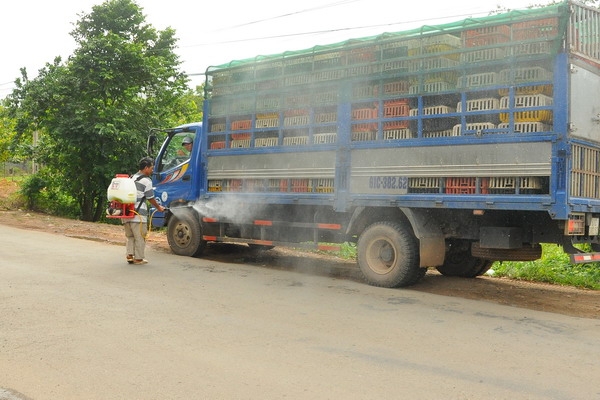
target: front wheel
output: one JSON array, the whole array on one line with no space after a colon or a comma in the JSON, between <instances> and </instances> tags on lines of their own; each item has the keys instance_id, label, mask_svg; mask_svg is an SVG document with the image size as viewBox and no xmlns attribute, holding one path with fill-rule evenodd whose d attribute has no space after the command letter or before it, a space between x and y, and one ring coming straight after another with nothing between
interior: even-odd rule
<instances>
[{"instance_id":1,"label":"front wheel","mask_svg":"<svg viewBox=\"0 0 600 400\"><path fill-rule=\"evenodd\" d=\"M202 231L198 217L191 209L171 209L173 214L169 220L167 235L168 242L170 247L175 254L185 256L197 256L201 255L207 243L202 238Z\"/></svg>"},{"instance_id":2,"label":"front wheel","mask_svg":"<svg viewBox=\"0 0 600 400\"><path fill-rule=\"evenodd\" d=\"M367 282L372 285L389 288L407 286L414 284L425 275L427 269L419 267L419 248L417 239L408 228L401 224L390 222L379 222L371 225L360 235L357 246L359 266Z\"/></svg>"}]
</instances>

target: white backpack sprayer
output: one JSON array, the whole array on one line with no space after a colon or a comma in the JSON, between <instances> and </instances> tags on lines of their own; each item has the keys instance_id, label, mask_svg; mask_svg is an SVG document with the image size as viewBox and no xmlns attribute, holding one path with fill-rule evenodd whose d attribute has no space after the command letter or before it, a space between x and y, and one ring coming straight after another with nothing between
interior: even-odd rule
<instances>
[{"instance_id":1,"label":"white backpack sprayer","mask_svg":"<svg viewBox=\"0 0 600 400\"><path fill-rule=\"evenodd\" d=\"M126 219L133 218L137 213L135 209L135 205L137 196L137 191L135 181L125 174L116 174L107 190L107 197L109 202L109 206L106 212L107 218L115 218Z\"/></svg>"}]
</instances>

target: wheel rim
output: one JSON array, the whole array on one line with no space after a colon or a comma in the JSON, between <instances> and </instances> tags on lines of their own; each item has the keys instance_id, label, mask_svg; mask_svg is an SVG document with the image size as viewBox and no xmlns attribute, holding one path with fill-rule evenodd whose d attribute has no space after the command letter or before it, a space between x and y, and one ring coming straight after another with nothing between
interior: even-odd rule
<instances>
[{"instance_id":1,"label":"wheel rim","mask_svg":"<svg viewBox=\"0 0 600 400\"><path fill-rule=\"evenodd\" d=\"M366 256L368 263L373 271L378 274L386 274L395 267L397 256L396 251L391 242L385 239L381 238L376 240L375 240L369 245Z\"/></svg>"},{"instance_id":2,"label":"wheel rim","mask_svg":"<svg viewBox=\"0 0 600 400\"><path fill-rule=\"evenodd\" d=\"M186 224L178 223L175 228L172 237L174 241L178 246L182 247L186 247L191 241L191 232L190 227Z\"/></svg>"}]
</instances>

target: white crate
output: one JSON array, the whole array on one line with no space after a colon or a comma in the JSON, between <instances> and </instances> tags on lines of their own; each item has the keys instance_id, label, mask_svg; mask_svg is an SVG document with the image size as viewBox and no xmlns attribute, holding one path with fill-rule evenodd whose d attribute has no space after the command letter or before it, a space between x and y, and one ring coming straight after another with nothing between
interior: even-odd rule
<instances>
[{"instance_id":1,"label":"white crate","mask_svg":"<svg viewBox=\"0 0 600 400\"><path fill-rule=\"evenodd\" d=\"M286 77L285 77L284 81L284 85L287 86L301 85L308 84L312 82L312 76L307 74L303 74L294 76Z\"/></svg>"},{"instance_id":2,"label":"white crate","mask_svg":"<svg viewBox=\"0 0 600 400\"><path fill-rule=\"evenodd\" d=\"M352 132L352 141L368 141L375 140L376 138L376 132L372 131L361 131L357 132Z\"/></svg>"},{"instance_id":3,"label":"white crate","mask_svg":"<svg viewBox=\"0 0 600 400\"><path fill-rule=\"evenodd\" d=\"M543 132L547 132L552 131L552 126L550 125L539 122L516 122L513 129L514 133L524 133ZM502 123L498 125L498 129L509 129L509 123Z\"/></svg>"},{"instance_id":4,"label":"white crate","mask_svg":"<svg viewBox=\"0 0 600 400\"><path fill-rule=\"evenodd\" d=\"M539 177L521 177L518 179L514 177L490 177L488 183L488 189L516 189L517 185L517 181L519 181L518 186L521 189L541 189L543 185Z\"/></svg>"},{"instance_id":5,"label":"white crate","mask_svg":"<svg viewBox=\"0 0 600 400\"><path fill-rule=\"evenodd\" d=\"M265 119L256 119L255 123L255 127L256 129L265 128L273 128L278 126L279 124L279 118L269 118Z\"/></svg>"},{"instance_id":6,"label":"white crate","mask_svg":"<svg viewBox=\"0 0 600 400\"><path fill-rule=\"evenodd\" d=\"M492 123L487 122L483 122L481 123L467 123L465 127L467 131L475 131L477 132L490 129L495 129L496 125ZM462 124L458 124L453 127L453 132L452 136L458 136L462 134Z\"/></svg>"},{"instance_id":7,"label":"white crate","mask_svg":"<svg viewBox=\"0 0 600 400\"><path fill-rule=\"evenodd\" d=\"M455 89L454 85L448 82L431 82L429 83L425 83L422 87L422 89L420 85L414 85L410 86L409 91L410 94L417 94L421 91L424 93L432 93L450 91Z\"/></svg>"},{"instance_id":8,"label":"white crate","mask_svg":"<svg viewBox=\"0 0 600 400\"><path fill-rule=\"evenodd\" d=\"M297 116L285 117L284 120L284 126L288 126L305 125L309 123L309 117L308 115L305 115L301 116Z\"/></svg>"},{"instance_id":9,"label":"white crate","mask_svg":"<svg viewBox=\"0 0 600 400\"><path fill-rule=\"evenodd\" d=\"M441 106L437 106L427 107L423 108L423 115L427 116L428 115L435 115L452 113L456 112L454 111L456 110L448 106L440 105ZM417 108L409 110L409 115L412 116L417 116L419 115L418 111L419 111Z\"/></svg>"},{"instance_id":10,"label":"white crate","mask_svg":"<svg viewBox=\"0 0 600 400\"><path fill-rule=\"evenodd\" d=\"M224 123L213 123L215 124L211 124L211 127L210 132L221 132L225 131L226 124Z\"/></svg>"},{"instance_id":11,"label":"white crate","mask_svg":"<svg viewBox=\"0 0 600 400\"><path fill-rule=\"evenodd\" d=\"M231 140L230 145L231 148L249 148L250 146L250 139L239 139L237 140Z\"/></svg>"},{"instance_id":12,"label":"white crate","mask_svg":"<svg viewBox=\"0 0 600 400\"><path fill-rule=\"evenodd\" d=\"M499 109L499 100L496 98L486 98L482 99L475 99L466 101L466 111L469 112L476 111L495 110ZM462 102L457 102L457 112L462 112Z\"/></svg>"},{"instance_id":13,"label":"white crate","mask_svg":"<svg viewBox=\"0 0 600 400\"><path fill-rule=\"evenodd\" d=\"M317 82L333 80L341 79L345 77L346 75L346 71L342 69L332 69L330 70L322 71L314 73L314 81Z\"/></svg>"},{"instance_id":14,"label":"white crate","mask_svg":"<svg viewBox=\"0 0 600 400\"><path fill-rule=\"evenodd\" d=\"M272 147L277 146L278 142L278 138L276 137L270 137L268 138L259 138L255 139L255 147Z\"/></svg>"},{"instance_id":15,"label":"white crate","mask_svg":"<svg viewBox=\"0 0 600 400\"><path fill-rule=\"evenodd\" d=\"M304 145L308 144L308 136L293 136L291 137L284 137L283 140L283 145L287 146L290 145Z\"/></svg>"},{"instance_id":16,"label":"white crate","mask_svg":"<svg viewBox=\"0 0 600 400\"><path fill-rule=\"evenodd\" d=\"M462 44L461 38L450 34L441 34L425 37L422 40L422 46L444 45L455 48L460 48Z\"/></svg>"},{"instance_id":17,"label":"white crate","mask_svg":"<svg viewBox=\"0 0 600 400\"><path fill-rule=\"evenodd\" d=\"M518 68L501 70L499 75L499 79L500 83L521 83L530 82L551 80L552 76L551 72L541 67L527 67L523 68Z\"/></svg>"},{"instance_id":18,"label":"white crate","mask_svg":"<svg viewBox=\"0 0 600 400\"><path fill-rule=\"evenodd\" d=\"M486 73L473 74L459 77L457 85L460 88L473 88L478 87L491 86L497 84L498 80L498 74L494 72L490 72Z\"/></svg>"},{"instance_id":19,"label":"white crate","mask_svg":"<svg viewBox=\"0 0 600 400\"><path fill-rule=\"evenodd\" d=\"M410 62L409 67L409 72L418 72L424 70L440 69L449 68L454 68L458 66L459 62L443 57L433 57L414 61Z\"/></svg>"},{"instance_id":20,"label":"white crate","mask_svg":"<svg viewBox=\"0 0 600 400\"><path fill-rule=\"evenodd\" d=\"M505 50L503 48L494 48L484 49L462 53L460 56L461 63L473 63L491 61L498 60L504 58L506 54Z\"/></svg>"},{"instance_id":21,"label":"white crate","mask_svg":"<svg viewBox=\"0 0 600 400\"><path fill-rule=\"evenodd\" d=\"M398 60L394 61L390 61L382 63L381 67L383 72L402 71L406 71L408 68L408 62L405 60Z\"/></svg>"},{"instance_id":22,"label":"white crate","mask_svg":"<svg viewBox=\"0 0 600 400\"><path fill-rule=\"evenodd\" d=\"M423 134L422 134L424 138L433 138L446 137L459 136L459 132L452 129L447 129L449 130L435 131L423 132Z\"/></svg>"},{"instance_id":23,"label":"white crate","mask_svg":"<svg viewBox=\"0 0 600 400\"><path fill-rule=\"evenodd\" d=\"M517 108L538 107L551 106L553 103L553 98L542 94L536 94L534 95L519 95L515 96L515 102L514 107ZM500 101L500 108L505 109L509 108L509 96L503 96Z\"/></svg>"},{"instance_id":24,"label":"white crate","mask_svg":"<svg viewBox=\"0 0 600 400\"><path fill-rule=\"evenodd\" d=\"M410 130L408 129L394 129L390 130L384 130L383 133L383 139L386 140L395 140L412 138L412 134Z\"/></svg>"},{"instance_id":25,"label":"white crate","mask_svg":"<svg viewBox=\"0 0 600 400\"><path fill-rule=\"evenodd\" d=\"M515 56L525 56L535 54L549 54L551 49L551 42L545 41L540 42L522 43L515 44L512 48L512 54Z\"/></svg>"},{"instance_id":26,"label":"white crate","mask_svg":"<svg viewBox=\"0 0 600 400\"><path fill-rule=\"evenodd\" d=\"M337 135L334 131L334 133L323 133L313 134L313 144L328 144L335 143L336 141Z\"/></svg>"},{"instance_id":27,"label":"white crate","mask_svg":"<svg viewBox=\"0 0 600 400\"><path fill-rule=\"evenodd\" d=\"M320 113L315 115L315 123L319 124L320 123L329 123L336 122L337 120L337 114L336 112L332 112L330 113Z\"/></svg>"},{"instance_id":28,"label":"white crate","mask_svg":"<svg viewBox=\"0 0 600 400\"><path fill-rule=\"evenodd\" d=\"M408 184L409 188L420 189L432 189L440 187L440 179L436 177L419 177L417 178L409 178Z\"/></svg>"},{"instance_id":29,"label":"white crate","mask_svg":"<svg viewBox=\"0 0 600 400\"><path fill-rule=\"evenodd\" d=\"M256 107L258 111L276 109L280 107L280 98L278 97L265 97L261 98L257 99Z\"/></svg>"}]
</instances>

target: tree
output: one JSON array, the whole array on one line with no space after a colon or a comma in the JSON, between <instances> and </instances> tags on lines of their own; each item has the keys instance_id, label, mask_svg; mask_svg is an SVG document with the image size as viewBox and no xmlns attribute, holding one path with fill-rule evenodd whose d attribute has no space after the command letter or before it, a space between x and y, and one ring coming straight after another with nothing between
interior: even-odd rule
<instances>
[{"instance_id":1,"label":"tree","mask_svg":"<svg viewBox=\"0 0 600 400\"><path fill-rule=\"evenodd\" d=\"M38 160L59 177L58 184L78 201L82 220L98 221L104 212L106 189L114 173L135 173L138 160L145 155L146 136L150 128L162 127L185 121L191 115L197 113L196 107L190 104L186 76L179 70L180 62L174 51L176 44L175 32L171 27L159 32L147 24L139 6L133 0L109 0L93 8L90 14L81 15L71 35L76 40L76 49L65 63L59 57L44 67L35 79L29 81L25 69L8 101L17 121L17 132L22 133L38 130L41 134L37 154Z\"/></svg>"}]
</instances>

